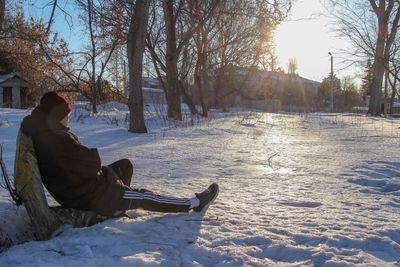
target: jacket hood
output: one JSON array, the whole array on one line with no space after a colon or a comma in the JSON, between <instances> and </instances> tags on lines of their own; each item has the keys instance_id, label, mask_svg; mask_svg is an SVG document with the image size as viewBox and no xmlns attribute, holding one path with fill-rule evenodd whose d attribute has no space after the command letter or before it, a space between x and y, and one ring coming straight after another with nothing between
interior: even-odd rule
<instances>
[{"instance_id":1,"label":"jacket hood","mask_svg":"<svg viewBox=\"0 0 400 267\"><path fill-rule=\"evenodd\" d=\"M50 116L47 116L45 112L42 111L39 104L32 112L31 115L26 116L23 120L21 126L21 131L25 133L26 135L31 136L35 135L42 132L58 130L70 130L66 127L59 121Z\"/></svg>"}]
</instances>

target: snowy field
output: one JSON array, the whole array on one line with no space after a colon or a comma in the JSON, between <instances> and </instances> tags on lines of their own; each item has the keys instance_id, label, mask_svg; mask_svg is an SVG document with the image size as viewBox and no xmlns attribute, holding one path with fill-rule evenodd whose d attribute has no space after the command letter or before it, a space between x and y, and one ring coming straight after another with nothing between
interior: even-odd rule
<instances>
[{"instance_id":1,"label":"snowy field","mask_svg":"<svg viewBox=\"0 0 400 267\"><path fill-rule=\"evenodd\" d=\"M129 158L135 165L133 186L144 187L159 193L189 197L216 181L220 186L220 196L203 218L196 214L164 214L140 211L128 212L133 217L109 220L91 227L78 229L66 226L51 240L44 242L27 241L32 239L24 209L13 207L5 190L0 187L0 235L7 236L10 243L22 243L0 253L0 266L217 266L400 266L400 120L343 114L311 114L307 115L271 114L249 112L211 113L211 118L206 120L194 120L174 126L155 118L149 119L151 133L143 135L127 133L125 118L127 112L108 105L96 116L85 115L83 107L76 108L70 129L79 136L82 143L90 147L98 147L104 164L123 158ZM0 141L4 147L4 155L8 171L12 174L15 149L15 139L21 120L29 111L6 109L0 109Z\"/></svg>"}]
</instances>

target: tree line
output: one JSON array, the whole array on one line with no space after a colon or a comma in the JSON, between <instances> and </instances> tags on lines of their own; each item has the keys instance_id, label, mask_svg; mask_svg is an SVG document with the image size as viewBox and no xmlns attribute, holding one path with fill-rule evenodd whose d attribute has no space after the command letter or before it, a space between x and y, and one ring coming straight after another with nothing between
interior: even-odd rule
<instances>
[{"instance_id":1,"label":"tree line","mask_svg":"<svg viewBox=\"0 0 400 267\"><path fill-rule=\"evenodd\" d=\"M31 95L39 95L44 91L53 90L80 93L92 104L92 111L96 114L98 103L112 99L128 103L130 114L130 132L147 132L143 116L143 104L141 87L143 72L159 79L164 90L168 107L167 117L174 120L182 120L181 102L185 102L193 114L208 116L208 94L207 83L211 72L215 81L213 94L217 107L224 107L225 93L222 89L226 70L232 66L251 67L255 66L274 71L278 70L273 45L273 33L276 28L287 16L292 6L292 0L156 0L149 1L133 0L79 0L69 1L80 18L78 23L86 34L78 51L72 51L68 43L60 38L57 32L53 30L56 17L64 17L67 22L73 16L64 8L67 0L47 0L50 12L47 18L38 19L26 18L21 4L5 0L0 0L0 70L14 70L20 72L30 83ZM392 103L398 94L399 76L399 38L397 33L400 16L400 0L373 0L363 1L327 0L337 23L336 31L352 43L351 49L343 50L349 63L366 66L367 71L363 81L363 94L371 96L369 114L380 115L382 96L391 98ZM190 90L193 83L200 98L200 108L194 104ZM129 87L129 97L125 96L122 91ZM291 69L295 68L296 62L292 62Z\"/></svg>"},{"instance_id":2,"label":"tree line","mask_svg":"<svg viewBox=\"0 0 400 267\"><path fill-rule=\"evenodd\" d=\"M144 70L160 80L164 90L168 107L168 118L175 120L182 120L181 101L187 103L192 113L208 116L208 91L206 84L210 71L215 70L216 79L215 97L220 104L225 96L219 93L218 82L221 83L224 75L224 69L232 65L245 66L262 66L266 69L276 70L276 58L273 49L273 33L277 25L285 19L292 7L292 0L148 0L76 0L72 3L87 37L80 51L71 51L67 42L61 39L53 29L56 15L71 19L71 14L64 8L65 0L49 0L47 3L51 11L46 19L38 20L25 18L22 7L5 0L0 0L0 68L18 70L31 82L34 95L49 90L80 93L88 99L92 106L92 111L96 114L98 103L111 98L127 102L130 110L130 123L129 130L133 132L147 132L143 117L142 74ZM189 88L194 83L200 97L201 111L193 102ZM121 91L121 87L129 87L129 96L127 100Z\"/></svg>"}]
</instances>

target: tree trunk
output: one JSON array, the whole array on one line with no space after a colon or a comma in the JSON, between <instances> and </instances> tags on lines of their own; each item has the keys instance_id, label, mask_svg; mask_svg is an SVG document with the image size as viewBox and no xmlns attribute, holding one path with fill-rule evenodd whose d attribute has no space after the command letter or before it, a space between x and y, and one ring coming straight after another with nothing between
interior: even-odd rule
<instances>
[{"instance_id":1,"label":"tree trunk","mask_svg":"<svg viewBox=\"0 0 400 267\"><path fill-rule=\"evenodd\" d=\"M198 74L197 72L198 78L198 85L200 94L200 98L202 107L202 116L204 117L208 117L208 89L206 85L207 79L207 35L206 35L204 30L200 28L199 33L199 38L200 36L198 51L198 69L197 67Z\"/></svg>"},{"instance_id":2,"label":"tree trunk","mask_svg":"<svg viewBox=\"0 0 400 267\"><path fill-rule=\"evenodd\" d=\"M181 93L179 89L179 84L177 64L178 54L177 46L176 41L176 31L175 27L176 19L174 13L174 9L173 0L164 0L164 16L166 28L166 87L165 89L166 93L166 97L168 105L168 117L177 120L182 121L181 104Z\"/></svg>"},{"instance_id":3,"label":"tree trunk","mask_svg":"<svg viewBox=\"0 0 400 267\"><path fill-rule=\"evenodd\" d=\"M203 65L201 69L202 95L202 105L203 117L208 117L208 111L209 107L208 100L208 92L207 79L208 79L206 63L206 56L203 52Z\"/></svg>"},{"instance_id":4,"label":"tree trunk","mask_svg":"<svg viewBox=\"0 0 400 267\"><path fill-rule=\"evenodd\" d=\"M379 16L384 16L379 13L378 14L378 37L374 54L373 75L371 87L371 98L368 113L372 115L377 116L381 114L381 107L382 89L383 77L385 69L384 62L384 58L385 42L387 31L387 23L383 18Z\"/></svg>"},{"instance_id":5,"label":"tree trunk","mask_svg":"<svg viewBox=\"0 0 400 267\"><path fill-rule=\"evenodd\" d=\"M386 69L385 71L384 76L384 99L383 101L384 107L383 113L386 117L387 113L387 108L386 108L388 96L388 77L389 73Z\"/></svg>"},{"instance_id":6,"label":"tree trunk","mask_svg":"<svg viewBox=\"0 0 400 267\"><path fill-rule=\"evenodd\" d=\"M62 207L49 207L47 202L42 183L36 157L31 139L25 135L22 131L19 131L17 138L14 172L14 182L15 188L23 203L26 209L35 232L35 238L38 240L45 240L49 239L54 231L63 224L71 224L75 226L82 227L92 225L105 219L105 218L93 212L87 211L82 211L74 209L66 209Z\"/></svg>"},{"instance_id":7,"label":"tree trunk","mask_svg":"<svg viewBox=\"0 0 400 267\"><path fill-rule=\"evenodd\" d=\"M147 133L147 130L144 119L143 106L142 80L143 58L145 43L145 38L147 30L149 7L147 0L137 0L134 9L130 24L127 46L129 73L129 99L128 103L130 112L130 122L129 131L137 133Z\"/></svg>"},{"instance_id":8,"label":"tree trunk","mask_svg":"<svg viewBox=\"0 0 400 267\"><path fill-rule=\"evenodd\" d=\"M25 206L28 214L30 217L33 227L35 230L35 237L39 240L45 240L49 238L51 234L58 227L57 223L48 206L41 180L36 157L33 148L32 141L20 131L17 138L15 161L14 180L15 187Z\"/></svg>"},{"instance_id":9,"label":"tree trunk","mask_svg":"<svg viewBox=\"0 0 400 267\"><path fill-rule=\"evenodd\" d=\"M196 65L194 77L195 84L198 90L200 100L202 108L202 116L204 117L208 117L208 96L209 95L205 96L205 91L206 91L205 87L204 72L201 67L202 63L200 57ZM197 55L201 57L201 52Z\"/></svg>"},{"instance_id":10,"label":"tree trunk","mask_svg":"<svg viewBox=\"0 0 400 267\"><path fill-rule=\"evenodd\" d=\"M388 96L388 84L389 72L387 71L385 71L384 76L385 80L384 81L384 93L385 101Z\"/></svg>"},{"instance_id":11,"label":"tree trunk","mask_svg":"<svg viewBox=\"0 0 400 267\"><path fill-rule=\"evenodd\" d=\"M192 99L188 93L187 92L182 82L183 81L179 81L180 91L181 89L182 95L184 100L188 106L192 115L194 115L198 114L198 112L194 103Z\"/></svg>"},{"instance_id":12,"label":"tree trunk","mask_svg":"<svg viewBox=\"0 0 400 267\"><path fill-rule=\"evenodd\" d=\"M200 103L201 103L203 109L203 97L202 87L200 75L200 59L199 56L195 67L194 74L194 79L195 85L199 94ZM200 54L201 53L198 53L198 57ZM204 109L203 111L203 115L204 113ZM199 51L199 48L198 49Z\"/></svg>"},{"instance_id":13,"label":"tree trunk","mask_svg":"<svg viewBox=\"0 0 400 267\"><path fill-rule=\"evenodd\" d=\"M1 30L3 25L5 14L5 1L7 0L0 0L0 30Z\"/></svg>"},{"instance_id":14,"label":"tree trunk","mask_svg":"<svg viewBox=\"0 0 400 267\"><path fill-rule=\"evenodd\" d=\"M382 85L384 72L388 69L389 63L390 51L395 39L399 25L400 15L400 2L396 7L395 0L387 0L389 1L380 0L378 6L374 0L369 0L370 3L378 19L378 36L374 55L373 78L371 88L371 100L368 113L375 115L379 115L381 112ZM392 18L390 33L389 30L389 22Z\"/></svg>"},{"instance_id":15,"label":"tree trunk","mask_svg":"<svg viewBox=\"0 0 400 267\"><path fill-rule=\"evenodd\" d=\"M393 114L393 108L394 100L396 95L397 89L396 90L397 83L397 79L394 79L393 84L390 79L390 77L388 80L392 89L392 91L390 101L390 114ZM398 74L398 70L396 68L394 75L396 78Z\"/></svg>"},{"instance_id":16,"label":"tree trunk","mask_svg":"<svg viewBox=\"0 0 400 267\"><path fill-rule=\"evenodd\" d=\"M91 82L92 102L92 111L93 113L97 113L97 100L96 79L96 65L95 61L96 53L96 46L94 38L93 29L93 4L92 0L87 0L88 6L88 17L89 21L88 22L89 26L90 36L92 48L91 63L92 67Z\"/></svg>"},{"instance_id":17,"label":"tree trunk","mask_svg":"<svg viewBox=\"0 0 400 267\"><path fill-rule=\"evenodd\" d=\"M223 108L224 104L223 98L222 100L221 97L221 93L223 81L222 80L225 72L224 67L220 67L217 72L217 76L215 77L214 92L214 107L217 108Z\"/></svg>"}]
</instances>

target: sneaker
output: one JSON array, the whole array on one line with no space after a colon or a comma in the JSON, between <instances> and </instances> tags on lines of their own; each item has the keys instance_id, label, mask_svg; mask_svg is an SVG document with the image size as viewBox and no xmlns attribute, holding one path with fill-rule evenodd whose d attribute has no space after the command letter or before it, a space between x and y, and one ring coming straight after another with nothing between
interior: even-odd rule
<instances>
[{"instance_id":1,"label":"sneaker","mask_svg":"<svg viewBox=\"0 0 400 267\"><path fill-rule=\"evenodd\" d=\"M209 205L213 203L217 197L219 192L219 188L218 184L214 183L207 188L207 189L201 193L197 194L198 193L195 193L196 197L200 200L200 205L192 209L196 212L204 212L208 209Z\"/></svg>"}]
</instances>

